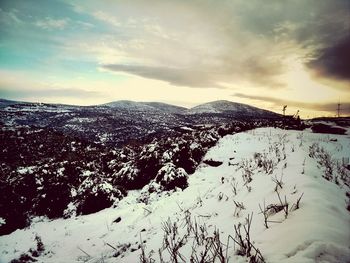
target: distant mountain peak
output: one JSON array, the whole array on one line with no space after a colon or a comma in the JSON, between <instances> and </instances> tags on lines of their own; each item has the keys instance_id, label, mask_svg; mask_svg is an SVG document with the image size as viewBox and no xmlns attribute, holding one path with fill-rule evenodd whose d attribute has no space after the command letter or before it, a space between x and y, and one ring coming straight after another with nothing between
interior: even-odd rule
<instances>
[{"instance_id":1,"label":"distant mountain peak","mask_svg":"<svg viewBox=\"0 0 350 263\"><path fill-rule=\"evenodd\" d=\"M102 105L114 108L130 110L149 111L159 111L171 113L182 113L186 111L187 109L183 107L173 105L165 103L159 102L139 102L127 100L121 100L117 101L111 102Z\"/></svg>"},{"instance_id":2,"label":"distant mountain peak","mask_svg":"<svg viewBox=\"0 0 350 263\"><path fill-rule=\"evenodd\" d=\"M279 117L282 115L246 104L225 100L218 100L201 104L189 109L183 107L160 102L138 102L130 100L119 100L103 104L93 106L96 108L107 107L121 111L134 112L143 112L156 113L171 115L175 114L179 115L208 114L224 114L231 118L240 117L272 118ZM15 104L42 105L39 103L30 103L14 101L4 99L0 99L0 108L2 108ZM66 105L60 104L41 104L46 106L64 107L75 108L84 108L84 106ZM87 108L92 107L92 106L87 106Z\"/></svg>"},{"instance_id":3,"label":"distant mountain peak","mask_svg":"<svg viewBox=\"0 0 350 263\"><path fill-rule=\"evenodd\" d=\"M187 108L170 104L159 102L144 102L145 105L148 105L163 111L165 111L173 113L183 113L188 110Z\"/></svg>"},{"instance_id":4,"label":"distant mountain peak","mask_svg":"<svg viewBox=\"0 0 350 263\"><path fill-rule=\"evenodd\" d=\"M234 102L226 100L218 100L198 105L190 109L189 112L191 114L228 114L237 116L242 117L252 116L257 117L275 117L279 114L266 110L262 109L246 104Z\"/></svg>"},{"instance_id":5,"label":"distant mountain peak","mask_svg":"<svg viewBox=\"0 0 350 263\"><path fill-rule=\"evenodd\" d=\"M138 102L129 100L118 100L120 101L115 101L104 104L101 106L107 106L113 108L128 110L136 110L149 111L154 110L154 108L148 105L143 104L142 102Z\"/></svg>"}]
</instances>

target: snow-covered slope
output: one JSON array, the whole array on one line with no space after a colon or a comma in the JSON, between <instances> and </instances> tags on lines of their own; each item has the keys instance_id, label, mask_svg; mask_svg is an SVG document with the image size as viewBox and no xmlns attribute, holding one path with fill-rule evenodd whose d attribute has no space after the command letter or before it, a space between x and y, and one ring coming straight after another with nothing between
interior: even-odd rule
<instances>
[{"instance_id":1,"label":"snow-covered slope","mask_svg":"<svg viewBox=\"0 0 350 263\"><path fill-rule=\"evenodd\" d=\"M241 249L238 254L240 240L236 235L239 229L245 245L252 244L250 254L254 256L259 251L266 262L350 262L350 214L347 210L349 191L349 178L348 161L350 145L349 135L314 134L307 131L288 131L270 128L261 128L247 132L224 137L205 155L205 160L212 160L223 163L215 168L201 163L198 170L190 176L188 188L174 192L157 192L157 185L146 186L142 191L132 191L113 208L106 209L94 214L72 218L49 221L45 219L36 218L30 228L16 231L9 235L0 237L0 262L7 262L30 250L35 251L39 248L38 236L41 238L44 248L40 250L39 262L150 262L140 260L153 258L156 262L160 262L159 252L166 263L174 256L181 262L194 262L202 256L209 258L216 256L215 262L246 262L247 249ZM248 237L245 233L248 216L251 221ZM264 215L268 218L265 224Z\"/></svg>"},{"instance_id":2,"label":"snow-covered slope","mask_svg":"<svg viewBox=\"0 0 350 263\"><path fill-rule=\"evenodd\" d=\"M183 107L173 105L164 103L156 102L143 102L143 104L148 105L157 109L161 110L165 112L173 113L177 113L179 114L184 113L187 109Z\"/></svg>"},{"instance_id":3,"label":"snow-covered slope","mask_svg":"<svg viewBox=\"0 0 350 263\"><path fill-rule=\"evenodd\" d=\"M131 101L127 100L119 100L121 101L116 101L105 104L102 105L107 106L108 106L113 108L127 110L149 111L153 111L157 109L153 107L140 102Z\"/></svg>"},{"instance_id":4,"label":"snow-covered slope","mask_svg":"<svg viewBox=\"0 0 350 263\"><path fill-rule=\"evenodd\" d=\"M102 105L105 106L111 107L117 109L123 110L144 111L159 111L167 113L178 113L180 114L187 110L186 108L169 104L157 102L138 102L126 100L119 100L121 101L116 101L105 104Z\"/></svg>"},{"instance_id":5,"label":"snow-covered slope","mask_svg":"<svg viewBox=\"0 0 350 263\"><path fill-rule=\"evenodd\" d=\"M190 114L214 114L225 113L238 116L248 116L263 117L261 116L268 117L274 117L278 116L278 114L265 110L254 107L249 105L223 100L215 101L199 105L192 108L189 111Z\"/></svg>"},{"instance_id":6,"label":"snow-covered slope","mask_svg":"<svg viewBox=\"0 0 350 263\"><path fill-rule=\"evenodd\" d=\"M229 102L218 101L202 105L190 110L185 108L163 103L155 102L138 102L125 100L112 102L106 104L91 106L81 106L54 104L35 103L0 100L0 122L9 127L38 127L51 129L86 140L112 146L120 146L132 140L142 140L146 137L165 132L174 132L179 127L197 125L220 125L224 123L230 123L237 120L248 120L267 119L274 121L278 115L267 111L246 105Z\"/></svg>"},{"instance_id":7,"label":"snow-covered slope","mask_svg":"<svg viewBox=\"0 0 350 263\"><path fill-rule=\"evenodd\" d=\"M3 99L0 98L0 108L2 108L6 107L10 105L13 105L19 103L21 102L15 101L14 101Z\"/></svg>"}]
</instances>

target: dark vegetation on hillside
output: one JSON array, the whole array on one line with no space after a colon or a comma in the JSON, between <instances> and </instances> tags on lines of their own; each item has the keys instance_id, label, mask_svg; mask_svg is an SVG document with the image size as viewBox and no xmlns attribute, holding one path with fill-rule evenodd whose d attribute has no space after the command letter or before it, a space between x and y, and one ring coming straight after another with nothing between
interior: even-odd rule
<instances>
[{"instance_id":1,"label":"dark vegetation on hillside","mask_svg":"<svg viewBox=\"0 0 350 263\"><path fill-rule=\"evenodd\" d=\"M0 99L0 124L11 127L18 126L24 126L48 128L58 131L70 136L112 147L118 147L142 140L146 137L151 137L166 133L172 134L181 127L185 126L189 127L202 124L219 125L239 119L280 119L280 115L275 113L245 105L229 102L222 101L212 102L213 106L217 107L219 111L214 113L208 112L203 112L197 113L187 109L166 104L158 103L146 103L127 101L118 101L103 105L89 106L58 105L54 104L34 103L29 103L10 101Z\"/></svg>"},{"instance_id":2,"label":"dark vegetation on hillside","mask_svg":"<svg viewBox=\"0 0 350 263\"><path fill-rule=\"evenodd\" d=\"M346 133L346 129L341 128L339 127L335 127L333 126L320 123L313 124L311 128L314 133L323 133L334 134L338 134L342 135Z\"/></svg>"},{"instance_id":3,"label":"dark vegetation on hillside","mask_svg":"<svg viewBox=\"0 0 350 263\"><path fill-rule=\"evenodd\" d=\"M225 125L195 126L188 130L179 129L171 134L159 134L151 136L139 141L135 141L120 148L114 148L90 142L48 128L32 127L16 127L0 126L0 156L1 162L0 173L2 200L0 204L0 216L6 223L0 226L0 235L11 233L16 229L28 226L32 216L45 216L49 218L69 217L75 215L93 213L115 204L126 195L128 190L135 189L141 189L146 186L145 191L167 191L187 188L187 176L193 173L209 148L215 145L219 138L227 134L231 134L262 126L283 125L279 122L262 120L253 122L243 121L235 121Z\"/></svg>"},{"instance_id":4,"label":"dark vegetation on hillside","mask_svg":"<svg viewBox=\"0 0 350 263\"><path fill-rule=\"evenodd\" d=\"M350 117L318 117L320 118L315 118L311 120L314 122L322 122L320 121L328 122L328 123L332 122L336 125L342 127L350 127Z\"/></svg>"},{"instance_id":5,"label":"dark vegetation on hillside","mask_svg":"<svg viewBox=\"0 0 350 263\"><path fill-rule=\"evenodd\" d=\"M52 218L69 217L74 215L89 214L114 205L127 194L128 190L143 189L139 202L148 202L149 192L173 191L186 188L188 175L192 174L209 148L215 145L219 138L225 135L263 126L277 126L291 128L303 128L293 120L282 120L280 115L246 105L222 101L212 102L217 112L211 113L207 104L198 113L182 108L160 103L141 103L126 101L115 102L110 105L101 105L85 107L78 106L15 102L0 99L0 191L2 195L0 206L0 236L29 225L32 217L41 216ZM219 165L210 161L208 165ZM209 112L204 112L208 108Z\"/></svg>"}]
</instances>

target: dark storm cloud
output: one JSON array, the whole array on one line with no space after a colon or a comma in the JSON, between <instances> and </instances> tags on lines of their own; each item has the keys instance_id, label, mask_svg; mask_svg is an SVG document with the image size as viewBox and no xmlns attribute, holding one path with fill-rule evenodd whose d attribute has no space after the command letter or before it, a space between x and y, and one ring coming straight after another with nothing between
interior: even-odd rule
<instances>
[{"instance_id":1,"label":"dark storm cloud","mask_svg":"<svg viewBox=\"0 0 350 263\"><path fill-rule=\"evenodd\" d=\"M101 68L117 72L122 72L140 76L146 78L154 79L159 80L165 81L178 86L184 85L188 85L192 87L211 87L224 88L211 79L212 74L205 72L198 71L191 69L183 69L167 67L141 66L133 65L113 64L110 65L103 65Z\"/></svg>"},{"instance_id":2,"label":"dark storm cloud","mask_svg":"<svg viewBox=\"0 0 350 263\"><path fill-rule=\"evenodd\" d=\"M0 44L6 57L0 63L7 67L45 71L54 69L43 65L51 65L68 70L67 64L74 65L82 74L86 74L85 67L80 67L87 61L90 69L99 68L166 82L173 85L198 88L226 88L241 92L247 88L259 88L262 92L280 88L302 89L290 81L296 68L304 70L303 63L320 78L330 78L349 82L349 61L346 47L349 43L350 19L350 0L344 0L193 0L189 1L169 0L154 0L150 6L149 0L99 0L86 0L82 1L56 0L49 1L41 0L0 0ZM336 82L335 87L344 83ZM333 87L327 83L326 88Z\"/></svg>"},{"instance_id":3,"label":"dark storm cloud","mask_svg":"<svg viewBox=\"0 0 350 263\"><path fill-rule=\"evenodd\" d=\"M350 1L346 0L342 0L332 1L317 1L317 12L310 10L311 15L305 20L305 24L296 31L295 38L302 47L310 50L305 56L305 64L317 78L330 79L344 81L350 83ZM345 85L335 85L334 88L343 88Z\"/></svg>"},{"instance_id":4,"label":"dark storm cloud","mask_svg":"<svg viewBox=\"0 0 350 263\"><path fill-rule=\"evenodd\" d=\"M307 109L317 111L322 111L335 112L337 107L337 103L319 103L297 102L299 101L286 100L273 97L254 95L249 95L240 93L236 93L231 96L235 97L247 99L260 101L272 103L276 106L280 106L282 108L283 105L287 105L293 107L301 109ZM345 103L341 103L342 113L343 114L349 115L350 113L350 102L343 102Z\"/></svg>"},{"instance_id":5,"label":"dark storm cloud","mask_svg":"<svg viewBox=\"0 0 350 263\"><path fill-rule=\"evenodd\" d=\"M123 50L136 60L127 64L118 63L101 66L106 69L164 81L177 85L193 87L221 87L221 83L235 83L243 81L265 88L280 88L286 85L278 78L287 72L287 60L288 56L298 57L302 63L311 68L326 68L320 74L348 79L347 62L344 56L344 44L339 41L349 35L350 25L350 0L311 0L307 1L297 0L291 0L279 1L275 0L263 1L253 0L249 1L243 0L221 1L206 0L190 2L182 5L191 16L199 19L189 20L185 26L186 18L181 16L180 12L176 12L179 3L175 1L164 1L169 4L162 8L156 6L150 10L145 1L137 1L144 4L145 13L157 16L161 22L160 26L177 36L178 42L172 42L170 35L163 38L164 34L150 36L147 30L137 37L142 37L142 53L136 53L130 45ZM169 8L174 8L174 13L170 15L164 15ZM193 35L197 36L198 42L189 41ZM154 46L154 36L161 46ZM158 67L150 66L144 61L150 61ZM181 64L183 60L188 62L185 67ZM221 47L216 54L214 51L217 46ZM189 49L189 53L178 51ZM169 59L164 65L164 57ZM106 9L104 18L108 18ZM203 46L202 50L196 47ZM128 9L131 14L133 9Z\"/></svg>"},{"instance_id":6,"label":"dark storm cloud","mask_svg":"<svg viewBox=\"0 0 350 263\"><path fill-rule=\"evenodd\" d=\"M311 69L315 71L317 75L326 76L332 78L350 81L350 31L349 35L335 44L328 47L319 52L319 56L315 59L311 61L307 64Z\"/></svg>"}]
</instances>

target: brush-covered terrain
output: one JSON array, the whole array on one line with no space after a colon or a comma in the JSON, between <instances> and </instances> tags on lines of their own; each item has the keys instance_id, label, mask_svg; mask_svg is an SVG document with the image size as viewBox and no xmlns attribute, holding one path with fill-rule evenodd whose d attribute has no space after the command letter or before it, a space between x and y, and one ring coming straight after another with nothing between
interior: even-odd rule
<instances>
[{"instance_id":1,"label":"brush-covered terrain","mask_svg":"<svg viewBox=\"0 0 350 263\"><path fill-rule=\"evenodd\" d=\"M228 101L216 101L199 105L190 109L185 108L163 103L151 102L117 101L105 104L92 106L80 106L55 104L33 103L12 101L0 99L0 125L11 127L33 127L46 128L71 136L111 147L120 147L124 145L129 144L136 140L141 141L161 135L167 134L171 135L178 132L183 127L191 127L197 125L220 125L225 123L229 123L233 120L247 120L251 121L264 119L275 120L281 119L281 115L276 113L244 104L236 103Z\"/></svg>"},{"instance_id":2,"label":"brush-covered terrain","mask_svg":"<svg viewBox=\"0 0 350 263\"><path fill-rule=\"evenodd\" d=\"M108 178L88 170L79 171L80 184L69 189L71 193L68 206L62 211L66 218L49 219L45 212L42 217L33 206L29 225L25 228L0 237L0 262L104 262L350 262L350 190L349 141L348 127L345 134L315 133L310 129L300 131L275 128L253 128L264 124L255 123L249 126L235 125L185 133L176 138L164 138L145 145L116 151L105 169L111 169L119 172ZM111 179L128 181L148 173L138 173L143 169L156 160L162 160L152 176L136 186L132 184L119 189ZM85 207L80 196L95 196L112 191L114 199L104 209L97 212L83 210L90 209L101 202L93 197ZM16 171L22 176L44 172L45 164ZM77 141L69 146L83 151L94 146L81 144ZM115 163L113 159L126 160L127 156L134 161ZM57 178L58 174L54 176L40 176L44 181L48 178ZM56 210L56 200L49 209ZM91 166L99 167L95 159ZM113 166L122 164L122 168L117 169ZM36 182L37 188L45 184ZM95 145L91 151L98 151ZM145 164L137 166L143 160Z\"/></svg>"},{"instance_id":3,"label":"brush-covered terrain","mask_svg":"<svg viewBox=\"0 0 350 263\"><path fill-rule=\"evenodd\" d=\"M20 102L0 100L0 191L2 195L0 203L0 262L236 262L345 262L349 260L350 233L349 228L349 172L349 118L325 119L303 122L298 118L286 117L247 105L225 101L210 102L188 109L163 103L119 101L101 105L84 107L78 106Z\"/></svg>"},{"instance_id":4,"label":"brush-covered terrain","mask_svg":"<svg viewBox=\"0 0 350 263\"><path fill-rule=\"evenodd\" d=\"M161 184L165 191L176 187L183 188L187 187L187 175L192 174L209 148L215 145L218 139L227 134L269 125L283 125L279 114L232 102L218 101L197 106L201 112L163 103L120 101L94 106L80 106L19 102L0 99L0 191L3 197L0 203L0 216L3 222L0 226L0 235L8 234L17 229L29 226L33 217L45 216L51 219L94 213L112 205L126 196L129 190L141 189L153 179ZM183 175L172 179L167 178L167 170ZM253 119L245 120L254 115L258 116Z\"/></svg>"}]
</instances>

